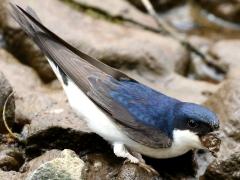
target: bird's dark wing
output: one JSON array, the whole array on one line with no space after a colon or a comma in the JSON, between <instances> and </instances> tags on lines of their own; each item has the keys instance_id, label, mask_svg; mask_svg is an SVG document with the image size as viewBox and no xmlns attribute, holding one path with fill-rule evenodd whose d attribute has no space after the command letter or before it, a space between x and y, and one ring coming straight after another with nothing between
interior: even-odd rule
<instances>
[{"instance_id":1,"label":"bird's dark wing","mask_svg":"<svg viewBox=\"0 0 240 180\"><path fill-rule=\"evenodd\" d=\"M22 28L35 42L47 57L56 64L61 70L66 75L87 95L103 110L111 116L127 136L128 136L135 141L153 148L158 148L169 147L173 141L167 132L168 131L158 127L154 127L154 123L149 122L154 117L156 122L156 115L160 115L151 110L154 106L148 99L148 96L141 97L142 93L134 95L135 92L127 91L128 87L123 84L123 82L130 82L141 85L123 73L106 65L76 49L67 43L50 31L40 23L36 15L31 9L29 13L17 6L12 5L13 10L12 14L15 20L19 23ZM126 91L122 92L118 91L120 87L125 87ZM131 105L129 106L124 106L124 103ZM154 114L148 114L149 110ZM138 112L143 110L142 114Z\"/></svg>"},{"instance_id":2,"label":"bird's dark wing","mask_svg":"<svg viewBox=\"0 0 240 180\"><path fill-rule=\"evenodd\" d=\"M127 80L122 81L116 80L112 78L104 79L94 76L88 78L92 87L88 93L88 96L93 100L101 107L110 114L126 135L135 141L153 148L166 148L172 145L172 130L168 123L168 116L171 112L171 108L167 108L165 97L161 94L135 81L131 81ZM175 103L174 99L169 98L167 101L170 105L172 100L174 104ZM161 111L161 107L160 103L163 103ZM163 102L160 101L163 99Z\"/></svg>"}]
</instances>

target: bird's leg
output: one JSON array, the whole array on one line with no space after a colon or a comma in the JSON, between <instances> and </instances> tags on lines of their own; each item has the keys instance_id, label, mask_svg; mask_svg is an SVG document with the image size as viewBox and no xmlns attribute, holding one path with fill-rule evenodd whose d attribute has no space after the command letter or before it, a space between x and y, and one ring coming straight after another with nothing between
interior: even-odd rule
<instances>
[{"instance_id":1,"label":"bird's leg","mask_svg":"<svg viewBox=\"0 0 240 180\"><path fill-rule=\"evenodd\" d=\"M148 173L152 173L153 174L158 175L158 172L150 166L146 164L141 155L142 154L140 154L136 152L132 152L132 154L130 153L124 145L125 144L119 143L114 143L113 146L114 154L118 157L120 157L127 158L124 163L128 163L128 162L136 164L140 167L147 171ZM135 155L132 155L133 154Z\"/></svg>"},{"instance_id":2,"label":"bird's leg","mask_svg":"<svg viewBox=\"0 0 240 180\"><path fill-rule=\"evenodd\" d=\"M135 151L131 151L131 154L138 159L139 159L140 162L145 163L145 160L143 159L141 154Z\"/></svg>"},{"instance_id":3,"label":"bird's leg","mask_svg":"<svg viewBox=\"0 0 240 180\"><path fill-rule=\"evenodd\" d=\"M128 160L132 163L136 164L140 162L140 160L129 153L125 146L123 145L125 144L119 143L115 143L113 144L113 148L114 154L118 157L128 158L126 159Z\"/></svg>"}]
</instances>

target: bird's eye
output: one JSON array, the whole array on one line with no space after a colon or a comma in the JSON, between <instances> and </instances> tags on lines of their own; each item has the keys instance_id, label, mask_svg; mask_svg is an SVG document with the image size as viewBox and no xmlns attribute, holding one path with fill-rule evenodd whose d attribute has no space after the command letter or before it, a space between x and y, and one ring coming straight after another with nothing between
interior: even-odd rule
<instances>
[{"instance_id":1,"label":"bird's eye","mask_svg":"<svg viewBox=\"0 0 240 180\"><path fill-rule=\"evenodd\" d=\"M198 123L193 120L188 120L188 125L190 128L194 128L198 127Z\"/></svg>"}]
</instances>

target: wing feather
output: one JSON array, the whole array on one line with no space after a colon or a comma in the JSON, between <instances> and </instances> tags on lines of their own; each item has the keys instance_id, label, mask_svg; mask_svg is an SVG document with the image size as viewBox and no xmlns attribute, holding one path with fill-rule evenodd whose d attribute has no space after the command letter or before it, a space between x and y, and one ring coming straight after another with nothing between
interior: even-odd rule
<instances>
[{"instance_id":1,"label":"wing feather","mask_svg":"<svg viewBox=\"0 0 240 180\"><path fill-rule=\"evenodd\" d=\"M169 147L171 145L172 139L160 129L145 123L140 122L137 116L131 113L128 108L124 107L121 103L117 102L111 95L111 93L116 91L121 85L121 81L129 81L137 83L134 79L132 79L123 73L106 65L99 61L87 55L73 47L60 38L45 27L41 23L33 10L29 9L29 13L25 11L20 7L12 5L13 10L12 14L14 18L20 25L23 29L35 42L47 57L55 63L80 89L84 92L104 111L109 114L122 130L127 135L132 139L142 144L155 148ZM138 103L142 103L147 99L141 99L141 97L137 97Z\"/></svg>"}]
</instances>

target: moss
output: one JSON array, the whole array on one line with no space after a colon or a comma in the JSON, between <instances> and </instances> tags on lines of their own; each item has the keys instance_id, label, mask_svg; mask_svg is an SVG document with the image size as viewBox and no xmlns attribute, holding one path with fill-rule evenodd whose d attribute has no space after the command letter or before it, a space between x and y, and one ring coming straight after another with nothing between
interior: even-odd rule
<instances>
[{"instance_id":1,"label":"moss","mask_svg":"<svg viewBox=\"0 0 240 180\"><path fill-rule=\"evenodd\" d=\"M82 12L96 19L101 19L109 21L113 23L122 24L127 21L120 17L113 17L107 14L107 13L96 8L91 7L75 2L72 0L60 0L70 6L74 9L78 11Z\"/></svg>"}]
</instances>

